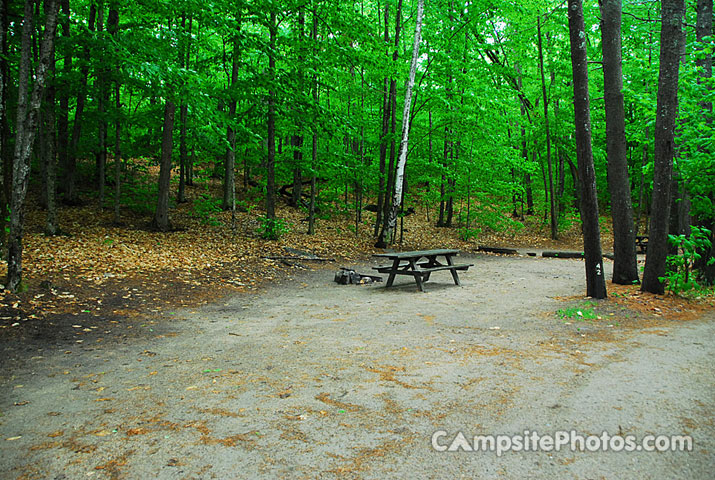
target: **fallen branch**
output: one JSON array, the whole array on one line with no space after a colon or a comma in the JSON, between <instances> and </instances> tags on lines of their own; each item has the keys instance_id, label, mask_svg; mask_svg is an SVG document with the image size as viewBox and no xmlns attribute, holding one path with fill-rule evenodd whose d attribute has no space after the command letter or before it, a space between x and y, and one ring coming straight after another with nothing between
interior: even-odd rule
<instances>
[{"instance_id":1,"label":"fallen branch","mask_svg":"<svg viewBox=\"0 0 715 480\"><path fill-rule=\"evenodd\" d=\"M518 254L518 250L510 248L494 247L485 246L483 245L479 245L477 250L479 251L498 254L509 254L511 255Z\"/></svg>"},{"instance_id":2,"label":"fallen branch","mask_svg":"<svg viewBox=\"0 0 715 480\"><path fill-rule=\"evenodd\" d=\"M329 262L333 262L337 261L333 258L308 257L288 256L263 256L259 258L271 260L283 260L308 261Z\"/></svg>"},{"instance_id":3,"label":"fallen branch","mask_svg":"<svg viewBox=\"0 0 715 480\"><path fill-rule=\"evenodd\" d=\"M571 259L576 258L580 258L578 259L584 258L584 252L566 251L544 251L542 254L543 257L558 258L567 258Z\"/></svg>"}]
</instances>

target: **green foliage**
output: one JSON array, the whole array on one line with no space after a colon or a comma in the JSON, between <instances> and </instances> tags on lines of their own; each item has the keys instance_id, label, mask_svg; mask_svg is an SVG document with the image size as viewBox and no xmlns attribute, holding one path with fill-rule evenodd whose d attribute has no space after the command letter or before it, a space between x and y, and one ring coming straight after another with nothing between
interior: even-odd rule
<instances>
[{"instance_id":1,"label":"green foliage","mask_svg":"<svg viewBox=\"0 0 715 480\"><path fill-rule=\"evenodd\" d=\"M661 282L667 282L667 289L675 295L686 296L693 294L699 294L703 289L698 283L693 268L694 263L701 258L700 252L710 248L711 242L709 237L711 232L707 229L702 227L692 226L690 236L680 235L669 235L669 242L678 249L678 254L668 256L667 260L668 266L666 276L660 278ZM710 259L709 264L715 263L715 259Z\"/></svg>"},{"instance_id":2,"label":"green foliage","mask_svg":"<svg viewBox=\"0 0 715 480\"><path fill-rule=\"evenodd\" d=\"M253 209L258 205L252 204L248 204L250 203L244 200L236 200L235 205L236 203L236 210L239 211L245 212L250 214Z\"/></svg>"},{"instance_id":3,"label":"green foliage","mask_svg":"<svg viewBox=\"0 0 715 480\"><path fill-rule=\"evenodd\" d=\"M29 289L27 282L24 280L22 280L18 285L15 293L24 293L28 291Z\"/></svg>"},{"instance_id":4,"label":"green foliage","mask_svg":"<svg viewBox=\"0 0 715 480\"><path fill-rule=\"evenodd\" d=\"M594 304L591 302L585 302L582 306L570 307L560 309L556 312L559 318L563 319L590 320L598 319L599 317L593 308Z\"/></svg>"},{"instance_id":5,"label":"green foliage","mask_svg":"<svg viewBox=\"0 0 715 480\"><path fill-rule=\"evenodd\" d=\"M579 214L575 209L571 208L565 208L563 212L559 212L559 218L558 227L560 234L568 231L576 224L580 224L580 218ZM606 227L605 225L601 225L601 232L605 231Z\"/></svg>"},{"instance_id":6,"label":"green foliage","mask_svg":"<svg viewBox=\"0 0 715 480\"><path fill-rule=\"evenodd\" d=\"M414 2L403 2L403 27L395 63L382 37L382 11L388 4L390 37L394 39L395 2L361 2L358 8L343 8L339 2L196 2L111 2L118 7L120 23L117 37L110 36L105 25L89 29L90 4L103 9L106 23L108 2L70 1L70 36L58 29L56 80L57 101L67 94L69 125L74 125L78 95L87 93L78 151L78 184L94 185L98 121L109 120L109 152L115 120L121 119L123 156L128 167L122 187L122 204L138 214L153 213L158 189L148 181L147 165L156 165L162 134L162 111L166 100L187 105L186 147L191 154L198 184L200 175L222 177L229 127L236 133L236 168L246 166L260 186L247 189L252 202L259 203L265 187L266 127L269 94L275 102L277 133L275 180L278 186L289 183L297 166L305 179L315 173L319 179L318 218L354 214L354 192L360 189L366 202L375 203L380 176L378 158L382 141L400 140L401 109L414 21ZM453 199L460 228L457 235L468 241L487 231L517 233L524 225L511 217L513 195L522 202L526 194L526 175L530 176L537 212L546 201L542 171L546 164L545 122L534 36L535 19L542 15L551 140L556 184L563 187L562 205L570 205L577 192L568 162L575 162L571 72L566 5L562 2L517 2L496 0L478 3L467 11L443 2L427 8L411 117L407 172L410 200L431 213L441 200ZM626 128L632 184L645 186L643 198L647 200L651 186L659 38L658 2L624 2L622 43ZM713 51L713 37L698 44L689 30L688 47L681 69L678 171L692 198L692 215L701 221L715 218L712 153L715 149L713 124L704 117L700 103L714 100L713 80L701 81L694 60ZM585 2L588 50L592 63L590 81L593 144L599 200L605 208L608 200L602 75L598 3ZM397 79L395 134L380 135L385 80ZM204 195L194 202L192 214L206 224L218 225L219 201ZM102 87L119 83L121 112L114 112L114 92L102 113L98 107ZM19 71L19 36L9 36L6 54L9 71ZM263 220L261 236L279 238L284 227ZM559 223L560 230L570 229L578 213L564 208ZM269 45L270 12L277 14L275 49ZM174 158L179 151L180 116L178 107L174 127ZM318 137L317 163L312 161L312 134ZM472 200L469 220L462 215L468 195ZM268 57L275 58L275 72L268 74ZM15 111L15 95L9 95L8 111ZM234 50L238 79L231 79ZM689 9L687 24L694 24L694 9ZM312 22L317 19L317 38L312 38ZM303 137L299 145L290 141L293 135ZM142 154L153 160L131 161ZM67 54L73 62L65 70ZM316 84L318 101L312 96Z\"/></svg>"},{"instance_id":7,"label":"green foliage","mask_svg":"<svg viewBox=\"0 0 715 480\"><path fill-rule=\"evenodd\" d=\"M256 232L260 237L266 240L277 240L290 231L289 225L282 219L278 218L272 219L263 216L259 218L260 225Z\"/></svg>"},{"instance_id":8,"label":"green foliage","mask_svg":"<svg viewBox=\"0 0 715 480\"><path fill-rule=\"evenodd\" d=\"M142 215L150 215L155 211L158 194L158 184L145 181L140 181L125 184L122 189L122 204L133 212Z\"/></svg>"},{"instance_id":9,"label":"green foliage","mask_svg":"<svg viewBox=\"0 0 715 480\"><path fill-rule=\"evenodd\" d=\"M222 201L216 198L212 198L209 193L203 193L202 195L194 200L191 214L194 218L198 218L205 225L220 226L223 224L214 215L222 211L221 206Z\"/></svg>"},{"instance_id":10,"label":"green foliage","mask_svg":"<svg viewBox=\"0 0 715 480\"><path fill-rule=\"evenodd\" d=\"M511 217L509 212L510 204L498 204L491 200L490 202L475 210L474 214L474 223L480 225L480 231L483 229L488 229L495 232L509 232L516 233L524 228L523 223Z\"/></svg>"},{"instance_id":11,"label":"green foliage","mask_svg":"<svg viewBox=\"0 0 715 480\"><path fill-rule=\"evenodd\" d=\"M461 227L459 230L459 236L461 240L465 241L469 241L477 238L481 233L481 228L471 228Z\"/></svg>"}]
</instances>

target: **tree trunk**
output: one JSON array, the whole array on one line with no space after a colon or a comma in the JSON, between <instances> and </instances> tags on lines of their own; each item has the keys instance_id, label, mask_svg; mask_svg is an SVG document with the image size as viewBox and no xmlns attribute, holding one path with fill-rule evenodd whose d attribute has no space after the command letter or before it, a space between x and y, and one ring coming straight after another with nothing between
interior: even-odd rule
<instances>
[{"instance_id":1,"label":"tree trunk","mask_svg":"<svg viewBox=\"0 0 715 480\"><path fill-rule=\"evenodd\" d=\"M548 106L547 92L545 79L544 68L542 40L541 27L541 15L537 19L538 49L543 101L545 129L547 152L548 180L548 188L550 203L550 217L551 239L558 240L558 218L556 210L556 201L554 193L554 188L551 146L551 138L549 125Z\"/></svg>"},{"instance_id":2,"label":"tree trunk","mask_svg":"<svg viewBox=\"0 0 715 480\"><path fill-rule=\"evenodd\" d=\"M697 5L696 34L696 40L699 42L704 42L706 38L712 36L713 12L713 0L698 0ZM699 68L698 83L703 83L712 77L712 53L708 53L700 57L696 58L696 64ZM713 106L711 102L703 101L699 103L705 122L711 124L713 120L712 118Z\"/></svg>"},{"instance_id":3,"label":"tree trunk","mask_svg":"<svg viewBox=\"0 0 715 480\"><path fill-rule=\"evenodd\" d=\"M574 88L575 135L579 175L581 182L581 216L583 227L587 296L599 299L606 297L606 290L601 249L595 174L591 142L591 127L585 26L581 0L568 0L569 30Z\"/></svg>"},{"instance_id":4,"label":"tree trunk","mask_svg":"<svg viewBox=\"0 0 715 480\"><path fill-rule=\"evenodd\" d=\"M445 200L446 196L446 177L443 172L440 179L440 204L439 209L438 220L436 224L437 227L445 227L445 210L446 204ZM447 167L443 164L443 169ZM445 142L446 145L446 139Z\"/></svg>"},{"instance_id":5,"label":"tree trunk","mask_svg":"<svg viewBox=\"0 0 715 480\"><path fill-rule=\"evenodd\" d=\"M1 257L5 257L4 252L6 244L6 219L9 213L9 206L11 195L12 171L12 156L9 143L10 131L7 108L10 84L8 54L8 44L7 40L9 23L9 18L8 14L9 2L2 1L0 5L0 163L1 167L0 176L0 244L3 250Z\"/></svg>"},{"instance_id":6,"label":"tree trunk","mask_svg":"<svg viewBox=\"0 0 715 480\"><path fill-rule=\"evenodd\" d=\"M636 214L634 231L637 236L639 233L642 216L642 209L644 201L645 181L644 167L648 164L648 149L647 140L649 136L649 127L646 127L645 132L645 139L642 147L642 151L640 171L640 177L638 197L638 206Z\"/></svg>"},{"instance_id":7,"label":"tree trunk","mask_svg":"<svg viewBox=\"0 0 715 480\"><path fill-rule=\"evenodd\" d=\"M309 216L308 234L313 235L315 232L315 213L316 191L316 175L315 170L317 166L318 140L317 129L316 127L312 137L312 167L313 171L311 175L310 186ZM317 89L314 98L317 103Z\"/></svg>"},{"instance_id":8,"label":"tree trunk","mask_svg":"<svg viewBox=\"0 0 715 480\"><path fill-rule=\"evenodd\" d=\"M170 181L172 165L173 131L175 112L175 104L170 100L166 100L164 114L159 181L158 200L154 218L152 222L152 227L157 230L163 232L169 231L172 227L170 222L168 213L169 205Z\"/></svg>"},{"instance_id":9,"label":"tree trunk","mask_svg":"<svg viewBox=\"0 0 715 480\"><path fill-rule=\"evenodd\" d=\"M69 0L60 0L60 5L63 19L61 24L62 30L62 37L67 42L64 50L63 69L63 76L65 79L59 91L60 95L59 102L59 116L57 120L57 164L63 168L67 168L69 151L69 90L71 82L70 78L72 74L72 49L69 42L71 41L70 22L70 7Z\"/></svg>"},{"instance_id":10,"label":"tree trunk","mask_svg":"<svg viewBox=\"0 0 715 480\"><path fill-rule=\"evenodd\" d=\"M192 142L190 154L185 161L184 168L184 180L185 186L194 186L194 181L195 147L194 142ZM193 17L189 15L189 38L187 42L186 61L187 69L190 63L191 53L191 41L192 35ZM196 38L200 39L200 24L197 20ZM197 53L197 62L198 60L198 49L196 49Z\"/></svg>"},{"instance_id":11,"label":"tree trunk","mask_svg":"<svg viewBox=\"0 0 715 480\"><path fill-rule=\"evenodd\" d=\"M113 223L118 226L121 221L120 215L121 197L121 172L122 168L121 149L121 110L120 83L121 63L118 59L119 50L117 46L115 49L114 87L115 107L114 114L115 122L114 157L114 182ZM119 3L115 1L110 4L108 16L108 33L112 35L116 46L119 42L119 33L118 29L119 25Z\"/></svg>"},{"instance_id":12,"label":"tree trunk","mask_svg":"<svg viewBox=\"0 0 715 480\"><path fill-rule=\"evenodd\" d=\"M115 181L114 190L114 214L113 221L115 225L119 225L121 222L120 208L121 204L121 175L122 167L121 144L121 124L122 122L120 118L121 114L120 85L118 78L115 82L115 114L116 118L115 123L115 146L114 156L115 168L114 177Z\"/></svg>"},{"instance_id":13,"label":"tree trunk","mask_svg":"<svg viewBox=\"0 0 715 480\"><path fill-rule=\"evenodd\" d=\"M291 197L291 205L294 207L299 208L301 204L302 190L302 174L300 166L302 162L302 154L301 150L303 142L303 135L295 135L291 137L291 142L294 149L293 154L294 167L293 170L293 185Z\"/></svg>"},{"instance_id":14,"label":"tree trunk","mask_svg":"<svg viewBox=\"0 0 715 480\"><path fill-rule=\"evenodd\" d=\"M107 85L106 52L104 48L104 42L103 41L100 53L99 53L102 66L98 69L97 76L98 92L97 99L98 111L98 142L96 156L96 160L99 200L99 209L103 209L105 193L106 173L106 145L108 125L107 123L105 109L108 102L109 92ZM97 29L100 33L103 29L104 13L104 5L100 0L97 24Z\"/></svg>"},{"instance_id":15,"label":"tree trunk","mask_svg":"<svg viewBox=\"0 0 715 480\"><path fill-rule=\"evenodd\" d=\"M266 179L267 177L265 204L266 206L266 218L271 221L275 220L275 175L274 171L275 167L275 98L275 75L276 63L275 59L276 53L276 39L277 33L276 14L273 9L270 14L270 23L269 27L270 35L269 58L269 80L267 130L268 149L266 167Z\"/></svg>"},{"instance_id":16,"label":"tree trunk","mask_svg":"<svg viewBox=\"0 0 715 480\"><path fill-rule=\"evenodd\" d=\"M64 199L65 203L72 205L76 204L78 200L76 189L76 162L77 150L81 133L84 109L87 92L87 85L89 70L90 51L88 46L84 46L82 55L84 62L81 71L80 89L77 96L74 119L74 123L67 158L67 165L65 165L65 195ZM94 33L97 8L96 3L92 3L90 7L89 17L88 21L89 31Z\"/></svg>"},{"instance_id":17,"label":"tree trunk","mask_svg":"<svg viewBox=\"0 0 715 480\"><path fill-rule=\"evenodd\" d=\"M412 91L414 87L419 51L419 45L421 37L422 19L424 7L424 0L418 0L418 6L411 65L410 71L405 94L402 123L402 133L399 151L399 156L396 173L394 195L391 208L388 213L383 232L382 240L387 243L394 243L397 213L402 203L404 173L407 156L410 121L409 122L412 97Z\"/></svg>"},{"instance_id":18,"label":"tree trunk","mask_svg":"<svg viewBox=\"0 0 715 480\"><path fill-rule=\"evenodd\" d=\"M379 169L378 192L376 219L373 234L376 238L380 231L385 200L385 189L386 181L385 177L386 171L387 145L387 137L389 130L390 111L389 78L386 76L383 81L382 119L379 152ZM384 14L384 30L383 39L386 47L389 43L389 5L386 2Z\"/></svg>"},{"instance_id":19,"label":"tree trunk","mask_svg":"<svg viewBox=\"0 0 715 480\"><path fill-rule=\"evenodd\" d=\"M191 148L191 153L188 159L188 163L185 167L186 181L185 179L186 186L193 186L194 184L193 180L194 174L194 166L196 158L195 147L193 144Z\"/></svg>"},{"instance_id":20,"label":"tree trunk","mask_svg":"<svg viewBox=\"0 0 715 480\"><path fill-rule=\"evenodd\" d=\"M602 0L601 14L605 107L608 178L608 182L611 198L611 212L613 221L614 241L613 283L626 285L639 282L639 276L637 266L633 212L626 154L625 117L622 74L621 33L621 0Z\"/></svg>"},{"instance_id":21,"label":"tree trunk","mask_svg":"<svg viewBox=\"0 0 715 480\"><path fill-rule=\"evenodd\" d=\"M188 110L188 105L183 97L179 109L180 114L179 153L179 182L177 194L177 203L183 203L187 202L185 193L187 165L188 161L187 132ZM189 21L188 33L186 30L186 14L182 14L181 30L182 38L180 42L179 57L179 63L182 68L188 68L189 58L189 44L191 37L191 17ZM185 89L185 85L182 85L182 89ZM182 98L187 92L183 92Z\"/></svg>"},{"instance_id":22,"label":"tree trunk","mask_svg":"<svg viewBox=\"0 0 715 480\"><path fill-rule=\"evenodd\" d=\"M685 8L684 0L662 0L662 8L660 62L660 69L658 85L655 137L654 173L648 248L641 290L658 294L664 294L664 283L659 279L665 275L668 246L668 227L670 211L671 182L674 151L674 130L678 107L677 95L682 34L682 21Z\"/></svg>"},{"instance_id":23,"label":"tree trunk","mask_svg":"<svg viewBox=\"0 0 715 480\"><path fill-rule=\"evenodd\" d=\"M309 209L309 215L308 234L312 236L315 232L315 211L316 189L316 174L318 150L318 125L313 125L312 145L311 168L310 196ZM319 106L318 75L314 72L312 81L313 85L312 87L313 107L317 109ZM312 36L312 41L315 42L317 38L318 20L315 10L313 10ZM317 59L317 46L314 46L313 53L313 57Z\"/></svg>"},{"instance_id":24,"label":"tree trunk","mask_svg":"<svg viewBox=\"0 0 715 480\"><path fill-rule=\"evenodd\" d=\"M222 210L231 210L235 200L235 162L236 134L234 128L230 126L227 129L227 135L228 145L225 156L224 165L223 192ZM235 117L236 109L236 102L232 101L229 110L229 115L232 122Z\"/></svg>"},{"instance_id":25,"label":"tree trunk","mask_svg":"<svg viewBox=\"0 0 715 480\"><path fill-rule=\"evenodd\" d=\"M28 99L31 45L31 39L33 24L32 0L26 0L24 12L20 66L18 80L18 92L16 136L13 164L13 179L10 218L8 265L6 288L13 292L17 292L22 280L22 248L24 220L24 202L27 191L30 169L30 160L36 134L37 120L50 64L50 57L54 50L55 30L59 5L56 0L45 0L45 24L40 53L40 60L34 75L34 82L29 104Z\"/></svg>"},{"instance_id":26,"label":"tree trunk","mask_svg":"<svg viewBox=\"0 0 715 480\"><path fill-rule=\"evenodd\" d=\"M236 141L236 134L235 130L231 124L235 121L237 107L236 94L234 90L238 81L240 54L239 56L238 39L240 32L241 21L240 16L237 19L237 27L233 39L233 46L231 66L231 73L229 91L230 100L229 107L229 125L227 129L227 133L228 147L226 153L224 165L223 199L222 208L226 210L232 209L235 204L235 163Z\"/></svg>"},{"instance_id":27,"label":"tree trunk","mask_svg":"<svg viewBox=\"0 0 715 480\"><path fill-rule=\"evenodd\" d=\"M297 133L291 137L291 144L293 148L293 185L291 199L291 205L296 208L301 207L302 191L302 175L301 171L303 158L302 149L303 144L302 125L302 117L298 115L297 122ZM298 13L298 32L297 36L298 46L298 51L296 71L298 80L298 88L302 96L304 86L303 75L303 68L304 56L303 52L305 16L301 8Z\"/></svg>"},{"instance_id":28,"label":"tree trunk","mask_svg":"<svg viewBox=\"0 0 715 480\"><path fill-rule=\"evenodd\" d=\"M42 113L43 121L44 138L40 140L44 143L43 160L45 164L44 173L44 190L47 212L45 226L45 235L54 235L58 234L57 217L56 192L56 153L55 108L55 87L53 82L47 88L45 103L45 111ZM50 76L53 77L55 72L55 66L54 47L50 57Z\"/></svg>"},{"instance_id":29,"label":"tree trunk","mask_svg":"<svg viewBox=\"0 0 715 480\"><path fill-rule=\"evenodd\" d=\"M712 218L698 218L696 223L711 229L711 247L700 252L701 258L695 261L695 268L701 272L702 281L708 285L713 285L715 281L715 262L711 262L715 255L715 222ZM698 0L697 5L696 30L696 41L703 42L712 35L713 11L713 0ZM696 64L698 68L698 83L708 82L712 77L712 53L708 53L696 59ZM711 102L699 101L703 121L709 125L713 123L713 106ZM698 153L702 155L711 155L710 149L703 145ZM711 191L710 198L711 204L715 204L715 200Z\"/></svg>"},{"instance_id":30,"label":"tree trunk","mask_svg":"<svg viewBox=\"0 0 715 480\"><path fill-rule=\"evenodd\" d=\"M391 139L390 142L390 154L389 161L386 172L387 174L387 180L384 195L382 214L382 223L379 237L375 245L376 248L385 248L387 245L385 237L385 230L391 204L390 199L394 190L395 184L395 177L396 143L395 139L396 127L396 78L390 79L388 99L388 110L389 126ZM395 65L399 57L399 51L398 51L401 27L402 0L398 0L395 18L395 28L394 47L392 57L393 66Z\"/></svg>"}]
</instances>

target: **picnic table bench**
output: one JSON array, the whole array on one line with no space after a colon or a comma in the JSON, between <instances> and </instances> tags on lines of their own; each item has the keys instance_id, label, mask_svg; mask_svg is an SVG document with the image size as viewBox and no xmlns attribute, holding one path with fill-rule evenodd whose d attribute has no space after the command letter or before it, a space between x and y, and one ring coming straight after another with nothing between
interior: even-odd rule
<instances>
[{"instance_id":1,"label":"picnic table bench","mask_svg":"<svg viewBox=\"0 0 715 480\"><path fill-rule=\"evenodd\" d=\"M424 282L428 281L432 272L449 270L456 285L461 285L457 272L458 270L465 271L474 264L454 264L452 258L460 253L457 249L435 249L433 250L399 252L378 254L372 255L379 258L385 258L392 261L392 263L373 267L377 272L390 274L385 287L391 287L396 275L408 275L413 277L419 290L424 292ZM438 257L444 257L441 262Z\"/></svg>"},{"instance_id":2,"label":"picnic table bench","mask_svg":"<svg viewBox=\"0 0 715 480\"><path fill-rule=\"evenodd\" d=\"M648 240L648 236L646 235L637 235L636 238L636 247L639 249L640 253L647 253Z\"/></svg>"}]
</instances>

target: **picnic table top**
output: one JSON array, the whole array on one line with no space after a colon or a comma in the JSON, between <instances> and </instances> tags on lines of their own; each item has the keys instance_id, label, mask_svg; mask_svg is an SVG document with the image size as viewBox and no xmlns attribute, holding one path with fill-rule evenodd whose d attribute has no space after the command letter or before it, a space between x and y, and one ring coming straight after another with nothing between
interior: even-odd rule
<instances>
[{"instance_id":1,"label":"picnic table top","mask_svg":"<svg viewBox=\"0 0 715 480\"><path fill-rule=\"evenodd\" d=\"M395 259L414 258L434 256L445 255L455 255L461 252L457 249L434 249L430 250L414 251L395 252L376 254L372 255L376 257L381 257Z\"/></svg>"}]
</instances>

